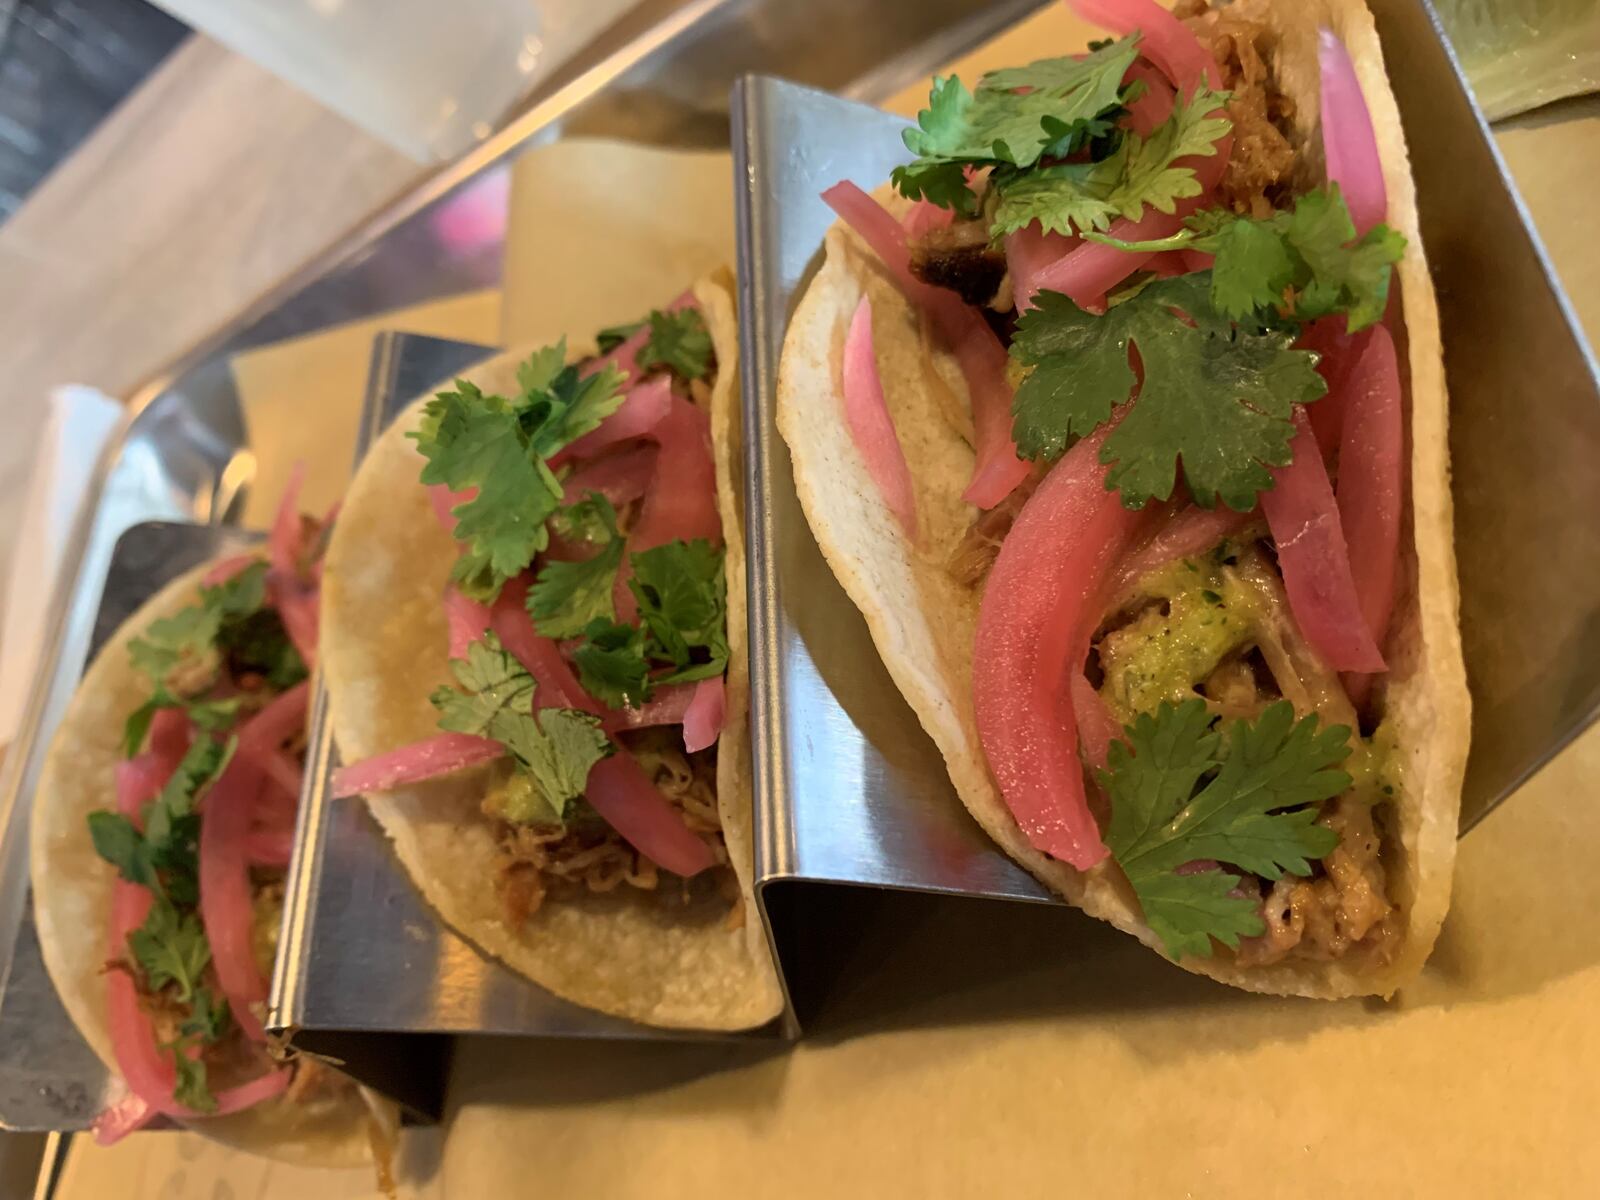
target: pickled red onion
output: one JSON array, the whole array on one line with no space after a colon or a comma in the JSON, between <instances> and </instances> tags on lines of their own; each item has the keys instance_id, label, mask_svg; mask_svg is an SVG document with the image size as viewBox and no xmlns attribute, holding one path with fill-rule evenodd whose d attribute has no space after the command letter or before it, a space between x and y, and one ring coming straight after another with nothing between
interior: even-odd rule
<instances>
[{"instance_id":1,"label":"pickled red onion","mask_svg":"<svg viewBox=\"0 0 1600 1200\"><path fill-rule=\"evenodd\" d=\"M1343 42L1328 28L1319 29L1318 47L1321 87L1320 113L1328 182L1338 184L1359 235L1363 235L1386 218L1387 197L1380 156L1369 109L1363 97L1355 66Z\"/></svg>"},{"instance_id":2,"label":"pickled red onion","mask_svg":"<svg viewBox=\"0 0 1600 1200\"><path fill-rule=\"evenodd\" d=\"M1105 582L1141 519L1104 485L1106 469L1098 460L1099 449L1119 418L1079 442L1053 467L1024 506L1001 548L983 592L973 658L973 697L981 743L1004 800L1032 846L1085 871L1107 854L1087 802L1082 764L1077 755L1079 732L1071 692L1073 676L1081 674Z\"/></svg>"},{"instance_id":3,"label":"pickled red onion","mask_svg":"<svg viewBox=\"0 0 1600 1200\"><path fill-rule=\"evenodd\" d=\"M658 452L655 446L641 445L620 451L581 466L563 481L564 494L569 502L576 501L591 493L601 494L616 508L621 508L644 495L654 474Z\"/></svg>"},{"instance_id":4,"label":"pickled red onion","mask_svg":"<svg viewBox=\"0 0 1600 1200\"><path fill-rule=\"evenodd\" d=\"M915 543L917 536L916 498L910 471L887 405L875 357L870 299L863 294L852 318L843 348L842 390L846 420L854 442L886 506L897 519L906 537Z\"/></svg>"},{"instance_id":5,"label":"pickled red onion","mask_svg":"<svg viewBox=\"0 0 1600 1200\"><path fill-rule=\"evenodd\" d=\"M1383 645L1393 608L1397 572L1404 473L1404 436L1400 374L1394 343L1388 329L1381 325L1373 327L1365 347L1352 367L1346 383L1346 412L1340 451L1337 502L1349 549L1350 563L1360 608L1375 643ZM1354 675L1345 681L1354 703L1361 704L1371 680Z\"/></svg>"},{"instance_id":6,"label":"pickled red onion","mask_svg":"<svg viewBox=\"0 0 1600 1200\"><path fill-rule=\"evenodd\" d=\"M246 858L250 865L273 868L287 868L292 856L294 837L293 829L257 829L250 830L245 839Z\"/></svg>"},{"instance_id":7,"label":"pickled red onion","mask_svg":"<svg viewBox=\"0 0 1600 1200\"><path fill-rule=\"evenodd\" d=\"M723 677L719 675L697 683L683 719L683 734L685 750L692 753L705 749L714 744L722 731L725 715L725 690Z\"/></svg>"},{"instance_id":8,"label":"pickled red onion","mask_svg":"<svg viewBox=\"0 0 1600 1200\"><path fill-rule=\"evenodd\" d=\"M1085 20L1122 37L1136 32L1141 35L1139 53L1160 68L1165 75L1187 95L1192 95L1203 81L1214 90L1221 90L1222 78L1218 64L1196 35L1166 9L1152 0L1067 0L1068 7Z\"/></svg>"},{"instance_id":9,"label":"pickled red onion","mask_svg":"<svg viewBox=\"0 0 1600 1200\"><path fill-rule=\"evenodd\" d=\"M549 461L553 467L578 459L590 457L609 447L630 439L646 436L668 415L672 400L671 377L665 374L657 374L631 388L619 408L603 419L598 427L573 442Z\"/></svg>"},{"instance_id":10,"label":"pickled red onion","mask_svg":"<svg viewBox=\"0 0 1600 1200\"><path fill-rule=\"evenodd\" d=\"M252 811L263 782L261 774L248 757L237 754L211 788L203 801L199 849L200 913L219 982L239 1026L248 1038L259 1043L266 1037L253 1005L266 1001L268 985L255 958L253 946L254 911L246 845Z\"/></svg>"},{"instance_id":11,"label":"pickled red onion","mask_svg":"<svg viewBox=\"0 0 1600 1200\"><path fill-rule=\"evenodd\" d=\"M1189 504L1163 521L1150 539L1130 550L1118 565L1108 591L1108 597L1115 597L1147 574L1179 559L1194 556L1210 550L1225 538L1239 531L1253 516L1249 513L1238 513L1222 504L1210 510Z\"/></svg>"},{"instance_id":12,"label":"pickled red onion","mask_svg":"<svg viewBox=\"0 0 1600 1200\"><path fill-rule=\"evenodd\" d=\"M1101 770L1106 768L1110 743L1123 735L1123 730L1112 716L1104 701L1081 670L1070 673L1069 688L1084 760L1092 769Z\"/></svg>"},{"instance_id":13,"label":"pickled red onion","mask_svg":"<svg viewBox=\"0 0 1600 1200\"><path fill-rule=\"evenodd\" d=\"M1306 409L1325 459L1329 459L1341 440L1346 403L1346 382L1353 366L1364 350L1371 330L1348 334L1344 315L1318 318L1307 324L1296 344L1297 348L1314 350L1318 355L1317 369L1327 383L1327 393Z\"/></svg>"},{"instance_id":14,"label":"pickled red onion","mask_svg":"<svg viewBox=\"0 0 1600 1200\"><path fill-rule=\"evenodd\" d=\"M177 766L188 749L192 738L192 725L184 709L176 707L158 709L151 720L147 742L148 748L162 764L166 764L168 773Z\"/></svg>"},{"instance_id":15,"label":"pickled red onion","mask_svg":"<svg viewBox=\"0 0 1600 1200\"><path fill-rule=\"evenodd\" d=\"M1145 267L1156 256L1151 251L1129 252L1098 242L1081 242L1059 258L1039 264L1021 274L1013 274L1013 293L1018 312L1024 312L1033 307L1033 298L1041 290L1063 293L1081 308L1099 308L1107 292L1135 272ZM1182 227L1182 216L1164 214L1151 209L1137 222L1121 219L1112 224L1107 236L1127 241L1156 240L1170 236Z\"/></svg>"},{"instance_id":16,"label":"pickled red onion","mask_svg":"<svg viewBox=\"0 0 1600 1200\"><path fill-rule=\"evenodd\" d=\"M90 1127L97 1145L106 1146L114 1144L129 1133L145 1127L161 1115L158 1109L152 1106L136 1093L130 1090L95 1116Z\"/></svg>"},{"instance_id":17,"label":"pickled red onion","mask_svg":"<svg viewBox=\"0 0 1600 1200\"><path fill-rule=\"evenodd\" d=\"M876 200L852 183L843 180L823 193L823 200L873 249L909 300L928 313L956 357L970 394L976 445L975 473L962 498L981 508L991 508L1009 495L1028 473L1029 465L1018 457L1011 433L1012 390L1006 376L1007 356L1005 348L983 318L953 294L922 283L910 271L910 256L904 229Z\"/></svg>"},{"instance_id":18,"label":"pickled red onion","mask_svg":"<svg viewBox=\"0 0 1600 1200\"><path fill-rule=\"evenodd\" d=\"M253 554L242 554L222 559L212 565L202 576L201 585L207 587L214 587L227 582L259 559Z\"/></svg>"},{"instance_id":19,"label":"pickled red onion","mask_svg":"<svg viewBox=\"0 0 1600 1200\"><path fill-rule=\"evenodd\" d=\"M443 602L448 632L448 651L450 659L465 659L469 645L480 639L490 626L491 614L489 607L464 595L452 585L446 585Z\"/></svg>"},{"instance_id":20,"label":"pickled red onion","mask_svg":"<svg viewBox=\"0 0 1600 1200\"><path fill-rule=\"evenodd\" d=\"M613 710L608 716L608 720L614 721L617 728L642 728L683 723L699 684L683 683L656 688L650 700L640 706Z\"/></svg>"},{"instance_id":21,"label":"pickled red onion","mask_svg":"<svg viewBox=\"0 0 1600 1200\"><path fill-rule=\"evenodd\" d=\"M399 748L372 756L336 770L331 779L331 794L336 798L386 791L402 785L419 782L482 764L506 756L505 748L494 740L469 734L445 732Z\"/></svg>"},{"instance_id":22,"label":"pickled red onion","mask_svg":"<svg viewBox=\"0 0 1600 1200\"><path fill-rule=\"evenodd\" d=\"M154 800L172 774L172 766L165 763L155 754L148 752L116 763L114 769L115 800L118 813L137 824L142 826L142 812L145 805Z\"/></svg>"},{"instance_id":23,"label":"pickled red onion","mask_svg":"<svg viewBox=\"0 0 1600 1200\"><path fill-rule=\"evenodd\" d=\"M1175 94L1172 84L1151 64L1136 61L1127 73L1126 82L1141 82L1145 87L1145 93L1129 105L1129 128L1141 137L1148 138L1153 131L1170 117L1175 103Z\"/></svg>"},{"instance_id":24,"label":"pickled red onion","mask_svg":"<svg viewBox=\"0 0 1600 1200\"><path fill-rule=\"evenodd\" d=\"M1274 540L1290 607L1304 637L1335 671L1377 672L1385 669L1383 658L1364 618L1353 577L1349 551L1332 488L1310 423L1303 409L1297 408L1295 416L1297 431L1291 445L1293 459L1289 466L1273 469L1274 486L1261 494L1261 504Z\"/></svg>"},{"instance_id":25,"label":"pickled red onion","mask_svg":"<svg viewBox=\"0 0 1600 1200\"><path fill-rule=\"evenodd\" d=\"M567 707L601 716L605 710L583 688L562 656L555 642L538 634L526 609L528 581L525 575L506 583L491 610L491 626L506 650L514 656L533 677L537 685L534 701L536 707Z\"/></svg>"},{"instance_id":26,"label":"pickled red onion","mask_svg":"<svg viewBox=\"0 0 1600 1200\"><path fill-rule=\"evenodd\" d=\"M475 487L453 492L443 484L427 485L428 497L436 518L445 532L452 534L458 521L452 510L476 497L477 491Z\"/></svg>"},{"instance_id":27,"label":"pickled red onion","mask_svg":"<svg viewBox=\"0 0 1600 1200\"><path fill-rule=\"evenodd\" d=\"M715 863L710 848L690 831L681 818L632 756L623 751L600 761L591 769L584 793L587 801L625 841L661 868L685 877L693 876Z\"/></svg>"},{"instance_id":28,"label":"pickled red onion","mask_svg":"<svg viewBox=\"0 0 1600 1200\"><path fill-rule=\"evenodd\" d=\"M948 227L953 222L955 215L954 210L942 208L925 199L915 202L902 220L902 224L908 237L913 239L921 237L934 230Z\"/></svg>"},{"instance_id":29,"label":"pickled red onion","mask_svg":"<svg viewBox=\"0 0 1600 1200\"><path fill-rule=\"evenodd\" d=\"M269 559L272 570L290 579L298 578L298 563L302 546L302 526L298 502L306 471L306 464L302 459L294 464L280 500L268 538Z\"/></svg>"},{"instance_id":30,"label":"pickled red onion","mask_svg":"<svg viewBox=\"0 0 1600 1200\"><path fill-rule=\"evenodd\" d=\"M660 446L655 475L646 491L640 514L627 542L630 555L678 540L707 539L716 545L722 538L721 518L716 505L715 469L708 413L680 396L670 395L668 413L648 434Z\"/></svg>"}]
</instances>

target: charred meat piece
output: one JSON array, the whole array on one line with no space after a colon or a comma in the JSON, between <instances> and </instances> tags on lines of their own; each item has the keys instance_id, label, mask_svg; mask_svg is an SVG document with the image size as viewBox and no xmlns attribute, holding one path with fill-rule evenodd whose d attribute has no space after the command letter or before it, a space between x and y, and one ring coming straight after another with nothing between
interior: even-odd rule
<instances>
[{"instance_id":1,"label":"charred meat piece","mask_svg":"<svg viewBox=\"0 0 1600 1200\"><path fill-rule=\"evenodd\" d=\"M954 291L969 305L987 306L995 296L1007 272L1005 253L992 245L987 228L981 221L957 221L948 227L931 231L911 243L911 271L924 283Z\"/></svg>"}]
</instances>

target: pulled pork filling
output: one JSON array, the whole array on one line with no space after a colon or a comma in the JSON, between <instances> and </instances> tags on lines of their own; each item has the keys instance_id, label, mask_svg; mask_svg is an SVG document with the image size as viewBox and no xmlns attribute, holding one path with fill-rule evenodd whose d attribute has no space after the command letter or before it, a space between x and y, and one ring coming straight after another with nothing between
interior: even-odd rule
<instances>
[{"instance_id":1,"label":"pulled pork filling","mask_svg":"<svg viewBox=\"0 0 1600 1200\"><path fill-rule=\"evenodd\" d=\"M1218 187L1224 202L1236 212L1263 219L1288 200L1291 177L1296 164L1296 154L1286 133L1295 115L1293 100L1277 88L1267 65L1274 48L1275 35L1261 22L1242 14L1236 5L1213 9L1206 0L1178 0L1173 12L1201 39L1221 68L1223 89L1232 94L1226 108L1233 125L1231 158Z\"/></svg>"},{"instance_id":2,"label":"pulled pork filling","mask_svg":"<svg viewBox=\"0 0 1600 1200\"><path fill-rule=\"evenodd\" d=\"M1151 573L1105 618L1093 642L1091 677L1111 713L1123 723L1167 700L1175 702L1198 695L1223 719L1254 719L1275 700L1288 699L1301 717L1314 712L1329 722L1357 726L1340 682L1303 639L1289 612L1281 580L1261 539L1247 536L1224 543L1202 559L1185 559ZM1318 821L1340 835L1339 845L1304 878L1287 875L1275 882L1247 874L1235 893L1260 900L1264 934L1242 940L1234 960L1243 967L1266 966L1289 959L1321 961L1350 958L1375 967L1391 960L1402 938L1382 859L1385 788L1379 747L1359 740L1347 768L1356 782L1349 791L1323 805Z\"/></svg>"},{"instance_id":3,"label":"pulled pork filling","mask_svg":"<svg viewBox=\"0 0 1600 1200\"><path fill-rule=\"evenodd\" d=\"M674 727L621 734L623 752L632 753L690 830L711 848L717 865L692 881L666 876L679 886L663 887L663 875L653 862L641 855L592 810L578 803L563 824L541 824L506 820L498 814L498 796L506 781L490 790L483 810L495 819L500 858L497 867L497 883L507 921L518 927L536 913L547 899L613 892L622 887L655 893L665 903L690 903L705 887L702 877L731 905L730 925L742 922L737 882L730 865L716 800L716 746L688 755L682 748L679 729Z\"/></svg>"}]
</instances>

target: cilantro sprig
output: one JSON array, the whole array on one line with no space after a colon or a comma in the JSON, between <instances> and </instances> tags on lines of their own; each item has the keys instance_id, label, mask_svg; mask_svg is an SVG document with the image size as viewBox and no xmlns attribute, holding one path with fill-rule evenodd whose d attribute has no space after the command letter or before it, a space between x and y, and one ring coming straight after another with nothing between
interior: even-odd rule
<instances>
[{"instance_id":1,"label":"cilantro sprig","mask_svg":"<svg viewBox=\"0 0 1600 1200\"><path fill-rule=\"evenodd\" d=\"M536 684L531 675L491 632L469 646L466 658L450 662L458 687L441 686L429 698L439 712L439 725L446 730L488 737L504 745L556 824L564 821L568 804L583 793L591 767L615 750L596 716L570 709L545 707L535 715L533 706Z\"/></svg>"},{"instance_id":2,"label":"cilantro sprig","mask_svg":"<svg viewBox=\"0 0 1600 1200\"><path fill-rule=\"evenodd\" d=\"M122 814L101 810L88 815L91 841L98 855L113 865L123 880L148 889L154 897L144 922L127 936L129 966L149 992L166 992L189 1010L172 1041L161 1044L172 1056L177 1075L176 1100L198 1112L210 1112L216 1105L206 1083L205 1064L194 1052L219 1039L227 1029L227 1004L213 993L204 978L211 961L211 950L196 907L199 900L198 853L201 796L226 769L236 747L233 739L223 742L202 735L197 737L166 784L142 812L139 826Z\"/></svg>"},{"instance_id":3,"label":"cilantro sprig","mask_svg":"<svg viewBox=\"0 0 1600 1200\"><path fill-rule=\"evenodd\" d=\"M904 132L904 143L917 159L894 170L891 181L909 199L925 199L969 217L977 215L978 199L966 180L966 169L991 167L1032 168L1044 159L1064 157L1111 133L1115 117L1133 95L1121 82L1138 53L1136 34L1096 50L1082 59L1056 58L983 76L975 91L969 91L957 77L935 78L928 107L919 113L917 127Z\"/></svg>"},{"instance_id":4,"label":"cilantro sprig","mask_svg":"<svg viewBox=\"0 0 1600 1200\"><path fill-rule=\"evenodd\" d=\"M1218 499L1239 512L1252 510L1259 492L1273 485L1269 469L1291 461L1292 405L1313 401L1327 391L1311 353L1291 349L1292 333L1235 328L1210 306L1210 276L1203 272L1154 282L1098 317L1063 295L1043 291L1019 323L1010 355L1030 371L1013 398L1014 434L1020 453L1031 458L1052 458L1111 419L1113 409L1128 400L1138 382L1129 360L1130 345L1138 350L1144 374L1137 401L1101 447L1100 460L1110 466L1106 482L1132 510L1173 495L1179 463L1195 503L1212 508Z\"/></svg>"},{"instance_id":5,"label":"cilantro sprig","mask_svg":"<svg viewBox=\"0 0 1600 1200\"><path fill-rule=\"evenodd\" d=\"M584 377L575 366L567 365L565 340L534 353L518 372L518 393L511 398L486 393L467 380L457 380L455 390L439 392L426 406L421 428L410 435L427 461L420 477L425 484L441 484L452 490L477 489L475 497L455 508L455 536L464 546L452 576L464 593L489 602L549 544L546 523L564 498L561 484L547 460L595 427L621 405L623 376L614 366Z\"/></svg>"},{"instance_id":6,"label":"cilantro sprig","mask_svg":"<svg viewBox=\"0 0 1600 1200\"><path fill-rule=\"evenodd\" d=\"M668 543L630 556L632 571L629 587L638 604L640 624L635 627L604 618L593 619L583 631L584 640L574 651L573 661L585 690L611 707L637 706L648 700L656 687L711 678L724 672L727 662L725 552L704 539Z\"/></svg>"},{"instance_id":7,"label":"cilantro sprig","mask_svg":"<svg viewBox=\"0 0 1600 1200\"><path fill-rule=\"evenodd\" d=\"M1037 222L1044 231L1066 234L1107 229L1117 217L1139 220L1147 206L1171 215L1180 200L1199 195L1203 191L1194 167L1176 165L1181 158L1215 156L1217 141L1231 129L1231 121L1220 113L1227 96L1201 87L1193 97L1178 97L1171 115L1146 138L1130 132L1122 137L1115 151L1097 161L1056 163L1020 173L1000 168L991 181L996 197L990 232L997 237Z\"/></svg>"},{"instance_id":8,"label":"cilantro sprig","mask_svg":"<svg viewBox=\"0 0 1600 1200\"><path fill-rule=\"evenodd\" d=\"M273 690L283 690L303 680L307 671L275 611L266 605L266 562L254 562L222 584L201 587L198 602L153 622L128 645L131 664L149 680L152 694L125 722L122 749L127 758L139 752L155 713L162 708L182 707L197 728L214 733L226 729L238 718L242 697L215 698L207 695L227 665L237 671L260 674Z\"/></svg>"},{"instance_id":9,"label":"cilantro sprig","mask_svg":"<svg viewBox=\"0 0 1600 1200\"><path fill-rule=\"evenodd\" d=\"M527 609L541 635L555 640L579 636L592 621L614 619L613 586L623 558L624 540L619 531L614 507L601 493L590 493L585 499L563 509L557 515L563 527L600 546L596 555L583 561L546 561L528 592Z\"/></svg>"},{"instance_id":10,"label":"cilantro sprig","mask_svg":"<svg viewBox=\"0 0 1600 1200\"><path fill-rule=\"evenodd\" d=\"M701 312L691 307L672 312L652 311L648 318L650 336L641 348L636 361L640 370L646 372L653 368L664 368L686 382L708 377L713 359L713 343Z\"/></svg>"},{"instance_id":11,"label":"cilantro sprig","mask_svg":"<svg viewBox=\"0 0 1600 1200\"><path fill-rule=\"evenodd\" d=\"M1184 865L1212 860L1270 880L1311 874L1311 863L1333 851L1339 836L1318 823L1318 805L1350 788L1352 778L1338 766L1351 753L1347 726L1320 727L1315 715L1297 722L1287 701L1269 706L1255 722L1238 721L1221 730L1199 698L1175 706L1165 701L1154 714L1142 714L1125 730L1127 743L1113 741L1101 779L1113 807L1105 841L1139 898L1146 920L1171 957L1211 955L1215 940L1236 949L1240 938L1264 933L1258 901L1233 894L1238 877L1220 868L1178 874Z\"/></svg>"},{"instance_id":12,"label":"cilantro sprig","mask_svg":"<svg viewBox=\"0 0 1600 1200\"><path fill-rule=\"evenodd\" d=\"M1188 218L1185 229L1165 239L1129 243L1092 233L1091 238L1125 250L1140 252L1189 248L1215 254L1211 299L1217 310L1235 320L1274 324L1288 320L1302 322L1340 312L1345 312L1351 333L1380 320L1386 308L1393 266L1403 257L1405 237L1383 223L1359 237L1337 183L1298 196L1293 209L1255 220L1223 209L1204 210Z\"/></svg>"}]
</instances>

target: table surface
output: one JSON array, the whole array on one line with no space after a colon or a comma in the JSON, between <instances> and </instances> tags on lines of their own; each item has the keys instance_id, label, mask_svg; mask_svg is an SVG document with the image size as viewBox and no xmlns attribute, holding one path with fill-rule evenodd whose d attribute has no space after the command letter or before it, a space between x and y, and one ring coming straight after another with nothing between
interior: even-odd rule
<instances>
[{"instance_id":1,"label":"table surface","mask_svg":"<svg viewBox=\"0 0 1600 1200\"><path fill-rule=\"evenodd\" d=\"M9 556L9 531L50 387L72 380L122 395L279 282L416 179L421 168L247 62L200 37L177 52L0 230L0 416L10 436L0 440L0 562ZM1593 180L1600 177L1600 97L1590 97L1514 120L1497 131L1503 151L1591 339L1600 338L1600 255L1592 250L1586 211ZM1572 792L1600 765L1600 741L1592 732L1552 767L1544 783ZM998 1028L993 1039L996 1065L1021 1073L1043 1047ZM153 1139L135 1139L100 1172L84 1164L80 1180L121 1178ZM923 1035L921 1051L979 1053L968 1029L960 1037ZM822 1047L792 1066L796 1083L839 1054L839 1047ZM1520 801L1468 843L1468 864L1497 828L1515 820ZM1003 1104L1005 1071L976 1073L994 1103ZM798 1149L809 1138L796 1119L772 1147ZM646 1131L671 1115L645 1102L635 1113ZM943 1133L978 1154L982 1147L961 1131L942 1124ZM865 1124L872 1118L854 1099L839 1112ZM578 1125L563 1123L540 1132L582 1137ZM674 1068L662 1062L660 1085L673 1094ZM503 1098L490 1086L477 1099L492 1104ZM715 1150L697 1135L693 1148L715 1158ZM609 1116L593 1131L623 1132ZM826 1178L842 1183L841 1164L833 1161ZM776 1138L767 1112L762 1137ZM1016 1173L1014 1163L990 1180Z\"/></svg>"}]
</instances>

